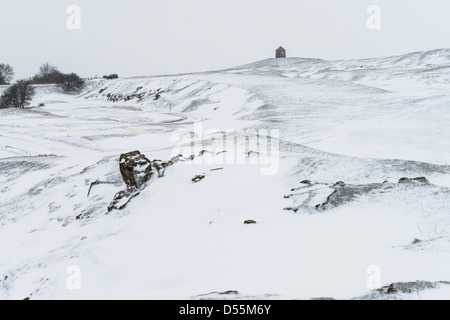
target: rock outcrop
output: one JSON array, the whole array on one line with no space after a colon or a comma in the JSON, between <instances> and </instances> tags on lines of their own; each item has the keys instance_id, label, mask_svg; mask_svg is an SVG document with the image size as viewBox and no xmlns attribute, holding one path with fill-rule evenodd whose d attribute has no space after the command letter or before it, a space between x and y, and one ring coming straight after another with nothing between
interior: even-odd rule
<instances>
[{"instance_id":1,"label":"rock outcrop","mask_svg":"<svg viewBox=\"0 0 450 320\"><path fill-rule=\"evenodd\" d=\"M430 184L430 181L425 177L409 178L403 177L405 178L401 178L398 183L401 184L409 183L422 184Z\"/></svg>"},{"instance_id":2,"label":"rock outcrop","mask_svg":"<svg viewBox=\"0 0 450 320\"><path fill-rule=\"evenodd\" d=\"M119 167L122 178L125 183L127 188L116 193L108 208L108 212L109 212L115 209L120 210L124 208L133 198L139 195L142 189L144 189L153 176L155 176L159 178L164 176L165 168L175 163L170 160L166 162L159 160L150 161L145 155L140 153L140 151L132 151L121 155L119 159Z\"/></svg>"},{"instance_id":3,"label":"rock outcrop","mask_svg":"<svg viewBox=\"0 0 450 320\"><path fill-rule=\"evenodd\" d=\"M135 151L127 153L121 155L119 160L120 172L124 181L128 188L135 188L139 189L141 187L151 178L152 173L152 168L150 160L138 151Z\"/></svg>"},{"instance_id":4,"label":"rock outcrop","mask_svg":"<svg viewBox=\"0 0 450 320\"><path fill-rule=\"evenodd\" d=\"M148 185L152 179L164 177L164 175L166 168L178 162L181 162L193 160L196 156L192 155L186 158L180 154L173 157L169 161L157 160L150 161L145 155L136 150L128 153L121 154L119 160L119 167L122 178L126 185L126 189L116 193L108 208L108 212L115 210L121 210ZM191 181L195 183L200 181L205 178L206 174L200 174L195 176ZM88 194L88 196L93 185L104 183L109 183L97 180L91 184ZM202 150L198 156L201 156L206 153L210 152L206 150ZM219 170L224 168L216 168L213 170Z\"/></svg>"},{"instance_id":5,"label":"rock outcrop","mask_svg":"<svg viewBox=\"0 0 450 320\"><path fill-rule=\"evenodd\" d=\"M309 180L304 180L300 182L300 186L290 189L291 193L284 195L284 198L293 200L293 205L283 208L286 210L296 212L301 208L306 212L315 212L310 208L314 208L317 211L325 211L353 201L362 196L368 195L372 193L383 193L390 192L396 188L403 187L409 188L414 187L433 186L429 180L425 177L419 177L415 178L403 178L399 179L398 183L393 183L386 180L381 183L355 184L347 184L342 181L334 183L323 183L313 182ZM326 197L325 201L322 200L317 204L316 200L325 199L322 197Z\"/></svg>"}]
</instances>

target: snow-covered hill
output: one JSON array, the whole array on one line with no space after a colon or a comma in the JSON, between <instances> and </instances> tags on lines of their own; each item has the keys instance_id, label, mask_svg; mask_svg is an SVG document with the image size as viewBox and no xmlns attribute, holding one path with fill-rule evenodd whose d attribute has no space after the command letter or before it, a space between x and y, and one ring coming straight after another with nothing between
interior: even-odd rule
<instances>
[{"instance_id":1,"label":"snow-covered hill","mask_svg":"<svg viewBox=\"0 0 450 320\"><path fill-rule=\"evenodd\" d=\"M54 87L40 87L32 105L46 104L25 110L0 109L0 298L12 299L81 298L211 298L336 298L385 299L450 298L450 203L450 147L450 50L443 49L394 57L341 61L293 58L269 59L226 70L189 74L92 81L80 96L63 95ZM120 154L138 150L148 158L166 161L179 154L183 154L166 167L163 177L152 176L122 210L107 211L112 199L126 187L119 168Z\"/></svg>"}]
</instances>

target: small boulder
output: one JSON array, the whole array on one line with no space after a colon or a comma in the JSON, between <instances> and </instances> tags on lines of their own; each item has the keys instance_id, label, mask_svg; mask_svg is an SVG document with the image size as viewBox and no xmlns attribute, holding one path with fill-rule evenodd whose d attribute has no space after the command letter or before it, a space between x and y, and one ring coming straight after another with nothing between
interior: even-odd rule
<instances>
[{"instance_id":1,"label":"small boulder","mask_svg":"<svg viewBox=\"0 0 450 320\"><path fill-rule=\"evenodd\" d=\"M430 181L425 177L419 177L411 179L413 181L424 184L430 184Z\"/></svg>"},{"instance_id":2,"label":"small boulder","mask_svg":"<svg viewBox=\"0 0 450 320\"><path fill-rule=\"evenodd\" d=\"M173 162L169 160L168 162L165 162L161 160L152 160L150 164L153 169L156 169L159 178L164 176L165 168L171 165L173 165Z\"/></svg>"},{"instance_id":3,"label":"small boulder","mask_svg":"<svg viewBox=\"0 0 450 320\"><path fill-rule=\"evenodd\" d=\"M401 184L415 183L422 184L430 184L430 181L425 177L423 177L409 178L404 177L400 179L398 183Z\"/></svg>"},{"instance_id":4,"label":"small boulder","mask_svg":"<svg viewBox=\"0 0 450 320\"><path fill-rule=\"evenodd\" d=\"M137 191L134 189L126 189L128 190L123 190L116 193L112 201L108 207L108 212L110 212L115 209L116 210L122 210L132 199L138 195L139 195L139 191Z\"/></svg>"},{"instance_id":5,"label":"small boulder","mask_svg":"<svg viewBox=\"0 0 450 320\"><path fill-rule=\"evenodd\" d=\"M127 153L121 154L119 161L120 170L122 177L128 188L139 188L149 180L152 174L152 168L150 160L138 151L135 151Z\"/></svg>"},{"instance_id":6,"label":"small boulder","mask_svg":"<svg viewBox=\"0 0 450 320\"><path fill-rule=\"evenodd\" d=\"M395 285L393 282L387 289L387 294L392 294L397 292L396 287L395 289Z\"/></svg>"},{"instance_id":7,"label":"small boulder","mask_svg":"<svg viewBox=\"0 0 450 320\"><path fill-rule=\"evenodd\" d=\"M238 295L239 293L238 291L234 290L227 290L229 291L219 292L220 295Z\"/></svg>"},{"instance_id":8,"label":"small boulder","mask_svg":"<svg viewBox=\"0 0 450 320\"><path fill-rule=\"evenodd\" d=\"M336 182L333 186L333 188L340 188L345 187L345 183L343 181L340 181Z\"/></svg>"},{"instance_id":9,"label":"small boulder","mask_svg":"<svg viewBox=\"0 0 450 320\"><path fill-rule=\"evenodd\" d=\"M196 175L193 179L192 177L192 181L195 183L199 182L200 181L205 178L205 175Z\"/></svg>"}]
</instances>

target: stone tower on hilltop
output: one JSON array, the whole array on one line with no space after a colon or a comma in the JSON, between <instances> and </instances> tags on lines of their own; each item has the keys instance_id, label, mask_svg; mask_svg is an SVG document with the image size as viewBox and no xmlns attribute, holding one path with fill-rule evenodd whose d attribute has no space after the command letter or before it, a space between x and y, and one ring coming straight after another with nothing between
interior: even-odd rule
<instances>
[{"instance_id":1,"label":"stone tower on hilltop","mask_svg":"<svg viewBox=\"0 0 450 320\"><path fill-rule=\"evenodd\" d=\"M286 58L286 50L282 47L280 46L276 51L276 58Z\"/></svg>"}]
</instances>

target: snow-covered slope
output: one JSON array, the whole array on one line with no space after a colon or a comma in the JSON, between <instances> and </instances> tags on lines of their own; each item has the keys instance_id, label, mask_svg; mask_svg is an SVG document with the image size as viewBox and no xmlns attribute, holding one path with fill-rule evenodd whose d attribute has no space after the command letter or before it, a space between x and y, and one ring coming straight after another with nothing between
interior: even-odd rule
<instances>
[{"instance_id":1,"label":"snow-covered slope","mask_svg":"<svg viewBox=\"0 0 450 320\"><path fill-rule=\"evenodd\" d=\"M0 110L0 297L11 299L80 298L190 298L195 299L236 298L311 298L406 299L450 297L450 206L448 202L450 194L450 85L450 50L442 49L395 57L342 61L293 58L265 60L227 70L190 74L92 81L80 96L63 95L55 87L40 87L32 105L46 105L23 110ZM167 167L163 177L153 179L121 210L107 211L115 194L126 187L119 169L119 155L137 149L151 159L168 160L181 152L184 160ZM80 279L81 290L73 287L74 279ZM180 139L188 134L193 140Z\"/></svg>"}]
</instances>

